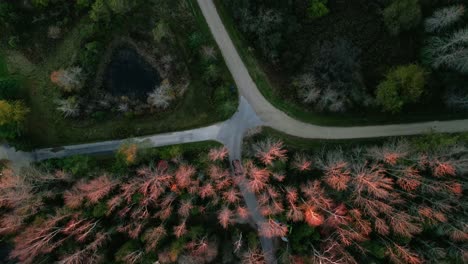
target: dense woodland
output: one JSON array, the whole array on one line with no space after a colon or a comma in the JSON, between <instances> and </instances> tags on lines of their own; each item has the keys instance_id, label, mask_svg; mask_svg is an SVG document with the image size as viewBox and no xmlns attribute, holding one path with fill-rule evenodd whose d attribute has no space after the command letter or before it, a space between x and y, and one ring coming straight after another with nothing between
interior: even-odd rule
<instances>
[{"instance_id":1,"label":"dense woodland","mask_svg":"<svg viewBox=\"0 0 468 264\"><path fill-rule=\"evenodd\" d=\"M2 103L15 104L17 100L22 100L21 118L6 117L1 120L3 139L11 140L19 136L29 144L53 144L58 141L80 141L92 139L80 139L86 132L73 134L69 127L100 131L91 137L99 138L108 137L102 130L123 126L121 137L144 133L148 134L169 129L179 130L188 126L197 126L227 118L235 111L237 104L235 88L228 71L194 1L190 0L167 1L155 0L131 1L99 0L91 1L31 0L27 1L1 1L0 6L0 31L2 35L0 53L0 82ZM140 87L146 77L156 79L155 87ZM128 50L120 63L113 60L124 49ZM143 69L133 71L125 65L132 62ZM127 86L115 93L113 86L126 82ZM147 125L150 119L161 120L160 124ZM208 102L200 108L199 101ZM197 118L185 116L192 112ZM12 112L5 109L5 116ZM100 128L103 122L107 128ZM113 68L121 69L120 73Z\"/></svg>"},{"instance_id":2,"label":"dense woodland","mask_svg":"<svg viewBox=\"0 0 468 264\"><path fill-rule=\"evenodd\" d=\"M274 94L282 100L287 100L292 104L296 104L309 111L323 112L362 113L377 110L395 114L405 111L416 111L437 105L438 111L458 112L467 110L468 100L467 79L468 69L467 16L465 10L466 1L432 0L291 0L287 1L265 0L221 0L222 4L226 7L235 22L235 26L241 33L262 63L271 83Z\"/></svg>"},{"instance_id":3,"label":"dense woodland","mask_svg":"<svg viewBox=\"0 0 468 264\"><path fill-rule=\"evenodd\" d=\"M257 229L259 235L277 239L279 263L413 263L463 263L467 262L466 190L468 166L468 151L466 137L441 136L435 135L426 138L389 140L379 144L332 146L310 150L300 150L277 139L259 134L245 142L246 158L242 161L246 175L235 177L230 174L226 148L220 147L171 147L147 151L139 150L137 145L129 143L121 148L114 159L97 161L88 157L74 157L46 162L18 173L5 169L0 176L0 229L3 247L9 248L9 260L24 263L52 262L65 263L152 263L157 260L163 263L263 263L263 257L255 228L249 226L249 214L237 185L243 184L258 197L259 204L258 211L268 220ZM280 237L287 238L288 242L281 241Z\"/></svg>"}]
</instances>

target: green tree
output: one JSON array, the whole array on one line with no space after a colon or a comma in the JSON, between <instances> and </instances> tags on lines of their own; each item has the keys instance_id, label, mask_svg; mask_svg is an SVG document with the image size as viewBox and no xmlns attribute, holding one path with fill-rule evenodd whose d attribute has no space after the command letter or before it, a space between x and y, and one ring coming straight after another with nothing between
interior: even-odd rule
<instances>
[{"instance_id":1,"label":"green tree","mask_svg":"<svg viewBox=\"0 0 468 264\"><path fill-rule=\"evenodd\" d=\"M0 100L0 137L6 139L13 139L19 134L21 126L23 123L29 110L22 102L18 101L14 101L10 102L5 100Z\"/></svg>"},{"instance_id":2,"label":"green tree","mask_svg":"<svg viewBox=\"0 0 468 264\"><path fill-rule=\"evenodd\" d=\"M314 19L322 17L328 14L329 12L329 10L326 5L328 1L329 0L310 0L310 2L307 12L308 10L308 17Z\"/></svg>"},{"instance_id":3,"label":"green tree","mask_svg":"<svg viewBox=\"0 0 468 264\"><path fill-rule=\"evenodd\" d=\"M92 6L91 9L90 14L90 18L94 21L96 22L101 21L109 22L111 17L111 11L108 5L105 0L96 0Z\"/></svg>"},{"instance_id":4,"label":"green tree","mask_svg":"<svg viewBox=\"0 0 468 264\"><path fill-rule=\"evenodd\" d=\"M163 21L161 21L157 23L157 25L153 28L152 32L153 38L157 43L160 43L162 39L163 39L169 36L170 32L169 26Z\"/></svg>"},{"instance_id":5,"label":"green tree","mask_svg":"<svg viewBox=\"0 0 468 264\"><path fill-rule=\"evenodd\" d=\"M137 1L135 0L107 0L107 3L112 12L116 14L124 14L132 10L132 8L136 6Z\"/></svg>"},{"instance_id":6,"label":"green tree","mask_svg":"<svg viewBox=\"0 0 468 264\"><path fill-rule=\"evenodd\" d=\"M31 3L36 7L44 8L49 6L50 1L48 0L32 0Z\"/></svg>"},{"instance_id":7,"label":"green tree","mask_svg":"<svg viewBox=\"0 0 468 264\"><path fill-rule=\"evenodd\" d=\"M409 65L401 66L389 72L383 82L378 85L377 90L377 102L382 106L384 111L395 113L400 112L405 104L417 102L424 91L425 83L425 70L419 66L414 64Z\"/></svg>"},{"instance_id":8,"label":"green tree","mask_svg":"<svg viewBox=\"0 0 468 264\"><path fill-rule=\"evenodd\" d=\"M421 8L419 4L418 0L395 0L388 7L384 9L383 14L385 24L387 28L392 35L397 35L402 32L414 28L419 25L422 16L421 12Z\"/></svg>"}]
</instances>

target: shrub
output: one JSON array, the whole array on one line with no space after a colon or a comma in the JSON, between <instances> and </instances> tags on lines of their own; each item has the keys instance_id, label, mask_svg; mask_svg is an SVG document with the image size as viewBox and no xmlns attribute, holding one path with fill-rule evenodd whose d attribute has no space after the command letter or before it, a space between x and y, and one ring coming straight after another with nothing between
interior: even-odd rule
<instances>
[{"instance_id":1,"label":"shrub","mask_svg":"<svg viewBox=\"0 0 468 264\"><path fill-rule=\"evenodd\" d=\"M307 10L308 17L314 19L322 17L328 14L329 12L329 10L326 5L328 1L329 0L310 0L310 2L309 6Z\"/></svg>"},{"instance_id":2,"label":"shrub","mask_svg":"<svg viewBox=\"0 0 468 264\"><path fill-rule=\"evenodd\" d=\"M94 21L96 22L101 21L109 22L111 18L111 11L108 6L105 0L96 0L92 6L92 8L90 12L90 18Z\"/></svg>"},{"instance_id":3,"label":"shrub","mask_svg":"<svg viewBox=\"0 0 468 264\"><path fill-rule=\"evenodd\" d=\"M49 3L49 0L32 0L31 3L36 7L43 8L48 7Z\"/></svg>"},{"instance_id":4,"label":"shrub","mask_svg":"<svg viewBox=\"0 0 468 264\"><path fill-rule=\"evenodd\" d=\"M52 72L50 78L52 82L67 92L79 91L83 87L84 81L84 76L82 68L78 67L72 67L67 69L61 69L57 71Z\"/></svg>"},{"instance_id":5,"label":"shrub","mask_svg":"<svg viewBox=\"0 0 468 264\"><path fill-rule=\"evenodd\" d=\"M73 156L62 159L62 164L60 165L63 169L64 170L70 173L76 178L81 178L87 176L94 169L95 163L94 165L94 160L89 157L90 156L74 155L76 156Z\"/></svg>"},{"instance_id":6,"label":"shrub","mask_svg":"<svg viewBox=\"0 0 468 264\"><path fill-rule=\"evenodd\" d=\"M425 73L424 69L417 65L411 64L412 65L401 66L389 72L383 82L378 85L377 90L377 102L382 106L384 111L395 113L400 112L405 104L417 102L424 91L425 81Z\"/></svg>"},{"instance_id":7,"label":"shrub","mask_svg":"<svg viewBox=\"0 0 468 264\"><path fill-rule=\"evenodd\" d=\"M425 20L425 28L427 32L439 32L444 29L454 24L461 19L463 15L465 10L464 6L460 5L455 5L457 6L452 6L443 8L436 11L434 13L431 17Z\"/></svg>"},{"instance_id":8,"label":"shrub","mask_svg":"<svg viewBox=\"0 0 468 264\"><path fill-rule=\"evenodd\" d=\"M14 101L10 102L5 100L0 100L0 126L10 124L19 124L23 122L24 121L29 110L22 102L18 101Z\"/></svg>"},{"instance_id":9,"label":"shrub","mask_svg":"<svg viewBox=\"0 0 468 264\"><path fill-rule=\"evenodd\" d=\"M418 0L396 0L386 8L384 9L383 14L385 24L389 32L393 35L397 35L402 32L409 30L418 26L421 20L422 15L420 6Z\"/></svg>"},{"instance_id":10,"label":"shrub","mask_svg":"<svg viewBox=\"0 0 468 264\"><path fill-rule=\"evenodd\" d=\"M136 163L138 155L138 148L137 144L133 143L128 143L124 144L119 148L119 149L117 153L117 158L123 159L127 165L132 165Z\"/></svg>"}]
</instances>

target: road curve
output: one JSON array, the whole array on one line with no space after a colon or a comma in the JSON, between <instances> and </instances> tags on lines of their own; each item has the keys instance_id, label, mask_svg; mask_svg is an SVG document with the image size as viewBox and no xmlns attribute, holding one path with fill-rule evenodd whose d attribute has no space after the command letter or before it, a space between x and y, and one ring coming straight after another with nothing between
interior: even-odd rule
<instances>
[{"instance_id":1,"label":"road curve","mask_svg":"<svg viewBox=\"0 0 468 264\"><path fill-rule=\"evenodd\" d=\"M448 133L468 131L468 120L437 121L418 123L371 126L341 127L324 127L298 121L287 115L283 112L277 109L266 100L257 88L223 24L214 4L213 0L197 0L204 16L215 39L222 53L226 63L236 83L241 95L245 98L265 125L290 135L304 138L319 139L344 139L367 138L390 136L410 135L421 134L431 132L444 132Z\"/></svg>"}]
</instances>

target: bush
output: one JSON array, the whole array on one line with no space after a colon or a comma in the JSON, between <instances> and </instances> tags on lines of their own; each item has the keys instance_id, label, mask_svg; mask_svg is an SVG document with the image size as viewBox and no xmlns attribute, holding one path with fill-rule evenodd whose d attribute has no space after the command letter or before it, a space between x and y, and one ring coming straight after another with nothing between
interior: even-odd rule
<instances>
[{"instance_id":1,"label":"bush","mask_svg":"<svg viewBox=\"0 0 468 264\"><path fill-rule=\"evenodd\" d=\"M28 115L29 110L22 102L18 101L13 101L11 102L3 100L0 100L0 137L6 139L14 139L20 133L21 127L26 118L27 113Z\"/></svg>"},{"instance_id":2,"label":"bush","mask_svg":"<svg viewBox=\"0 0 468 264\"><path fill-rule=\"evenodd\" d=\"M425 73L424 69L417 65L411 64L412 65L401 66L389 72L383 82L378 85L377 90L377 102L382 106L384 111L394 113L400 112L405 104L417 102L424 91L425 83Z\"/></svg>"},{"instance_id":3,"label":"bush","mask_svg":"<svg viewBox=\"0 0 468 264\"><path fill-rule=\"evenodd\" d=\"M310 4L307 11L308 17L314 19L322 17L328 14L329 12L329 10L326 5L328 1L329 0L310 0Z\"/></svg>"},{"instance_id":4,"label":"bush","mask_svg":"<svg viewBox=\"0 0 468 264\"><path fill-rule=\"evenodd\" d=\"M94 169L95 165L94 160L89 157L90 156L75 155L75 156L68 157L63 159L61 167L66 171L72 174L75 178L79 178L87 176Z\"/></svg>"},{"instance_id":5,"label":"bush","mask_svg":"<svg viewBox=\"0 0 468 264\"><path fill-rule=\"evenodd\" d=\"M418 26L421 20L422 15L420 6L418 0L395 0L392 4L385 8L383 12L384 20L386 26L389 31L392 35L397 35L402 32L409 30Z\"/></svg>"}]
</instances>

